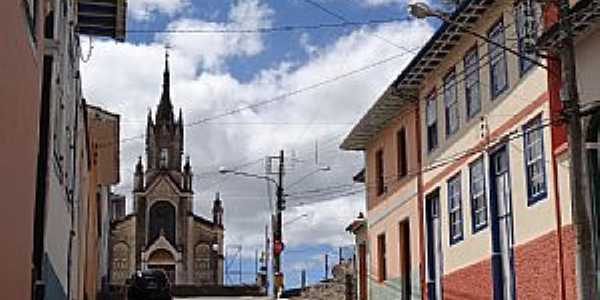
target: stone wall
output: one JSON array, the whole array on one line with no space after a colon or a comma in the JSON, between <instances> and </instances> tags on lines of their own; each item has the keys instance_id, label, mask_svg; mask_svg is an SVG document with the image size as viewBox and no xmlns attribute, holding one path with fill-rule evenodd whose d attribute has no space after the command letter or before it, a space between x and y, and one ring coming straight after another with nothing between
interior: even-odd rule
<instances>
[{"instance_id":1,"label":"stone wall","mask_svg":"<svg viewBox=\"0 0 600 300\"><path fill-rule=\"evenodd\" d=\"M321 282L307 287L301 291L299 296L290 296L289 299L305 300L345 300L347 292L348 290L351 295L350 299L356 299L356 279L353 261L349 260L336 265L332 269L333 279ZM350 278L346 279L348 275ZM351 282L347 282L348 279Z\"/></svg>"}]
</instances>

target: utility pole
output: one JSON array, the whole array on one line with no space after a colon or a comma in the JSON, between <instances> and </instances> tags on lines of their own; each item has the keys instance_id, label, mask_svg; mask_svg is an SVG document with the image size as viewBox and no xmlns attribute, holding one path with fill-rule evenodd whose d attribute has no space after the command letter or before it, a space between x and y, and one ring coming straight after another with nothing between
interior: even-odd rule
<instances>
[{"instance_id":1,"label":"utility pole","mask_svg":"<svg viewBox=\"0 0 600 300\"><path fill-rule=\"evenodd\" d=\"M301 289L307 288L306 287L306 270L302 269L304 270L301 270Z\"/></svg>"},{"instance_id":2,"label":"utility pole","mask_svg":"<svg viewBox=\"0 0 600 300\"><path fill-rule=\"evenodd\" d=\"M254 271L255 276L257 276L259 272L259 267L258 250L259 249L255 248L255 273Z\"/></svg>"},{"instance_id":3,"label":"utility pole","mask_svg":"<svg viewBox=\"0 0 600 300\"><path fill-rule=\"evenodd\" d=\"M577 86L575 52L571 20L570 15L571 8L568 0L559 0L559 24L562 35L561 60L564 85L561 90L561 98L563 105L563 112L567 118L568 141L571 166L570 171L571 196L573 216L573 223L575 227L576 243L576 264L577 294L579 299L597 299L597 293L595 269L595 260L592 241L592 227L591 206L586 195L587 188L585 183L583 158L584 157L578 88Z\"/></svg>"},{"instance_id":4,"label":"utility pole","mask_svg":"<svg viewBox=\"0 0 600 300\"><path fill-rule=\"evenodd\" d=\"M261 268L261 275L262 277L264 273L264 283L265 293L268 294L269 285L268 278L268 269L270 258L270 247L269 230L269 226L265 224L265 242L264 257L263 264Z\"/></svg>"},{"instance_id":5,"label":"utility pole","mask_svg":"<svg viewBox=\"0 0 600 300\"><path fill-rule=\"evenodd\" d=\"M329 268L328 263L328 255L326 252L325 257L325 266L324 264L325 270L325 274L324 279L327 280L328 280L328 275L329 271L328 266Z\"/></svg>"},{"instance_id":6,"label":"utility pole","mask_svg":"<svg viewBox=\"0 0 600 300\"><path fill-rule=\"evenodd\" d=\"M283 287L283 273L281 273L281 252L283 251L282 232L282 226L283 222L282 217L282 212L285 208L285 204L283 187L284 165L284 151L280 149L280 153L278 159L279 162L278 179L276 195L277 199L275 216L273 224L273 257L274 295L276 298L278 293Z\"/></svg>"}]
</instances>

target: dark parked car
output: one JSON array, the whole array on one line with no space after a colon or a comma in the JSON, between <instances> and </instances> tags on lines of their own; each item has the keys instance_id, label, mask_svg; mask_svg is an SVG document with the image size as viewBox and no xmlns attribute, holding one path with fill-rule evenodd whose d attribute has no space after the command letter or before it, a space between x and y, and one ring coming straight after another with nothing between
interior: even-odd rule
<instances>
[{"instance_id":1,"label":"dark parked car","mask_svg":"<svg viewBox=\"0 0 600 300\"><path fill-rule=\"evenodd\" d=\"M152 269L153 270L136 271L128 281L128 300L173 300L170 289L170 283L166 275L162 270Z\"/></svg>"}]
</instances>

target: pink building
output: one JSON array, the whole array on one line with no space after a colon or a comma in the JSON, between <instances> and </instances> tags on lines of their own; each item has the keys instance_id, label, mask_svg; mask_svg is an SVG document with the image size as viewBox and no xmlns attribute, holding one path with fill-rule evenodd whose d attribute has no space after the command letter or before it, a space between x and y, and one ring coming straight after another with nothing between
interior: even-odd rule
<instances>
[{"instance_id":1,"label":"pink building","mask_svg":"<svg viewBox=\"0 0 600 300\"><path fill-rule=\"evenodd\" d=\"M0 152L0 168L6 172L0 181L2 193L2 209L0 209L0 227L10 229L3 240L9 239L0 251L4 264L0 271L0 281L3 287L2 294L4 299L31 299L32 285L34 279L40 272L43 249L39 243L34 243L34 236L43 236L44 231L34 230L34 220L43 221L43 201L35 201L43 198L39 186L44 184L44 180L38 180L44 168L37 162L45 159L39 143L45 129L40 127L40 117L47 108L44 101L46 94L42 92L42 81L46 63L43 57L43 36L44 18L43 14L45 1L33 0L5 0L0 2L1 21L0 36L2 47L0 58Z\"/></svg>"}]
</instances>

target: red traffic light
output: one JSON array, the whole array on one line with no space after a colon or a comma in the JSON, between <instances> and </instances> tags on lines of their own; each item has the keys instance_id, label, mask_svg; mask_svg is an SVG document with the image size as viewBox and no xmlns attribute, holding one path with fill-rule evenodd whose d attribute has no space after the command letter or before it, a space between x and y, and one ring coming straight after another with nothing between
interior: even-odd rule
<instances>
[{"instance_id":1,"label":"red traffic light","mask_svg":"<svg viewBox=\"0 0 600 300\"><path fill-rule=\"evenodd\" d=\"M279 255L284 249L285 247L283 243L281 241L275 240L273 246L273 250L275 255Z\"/></svg>"}]
</instances>

